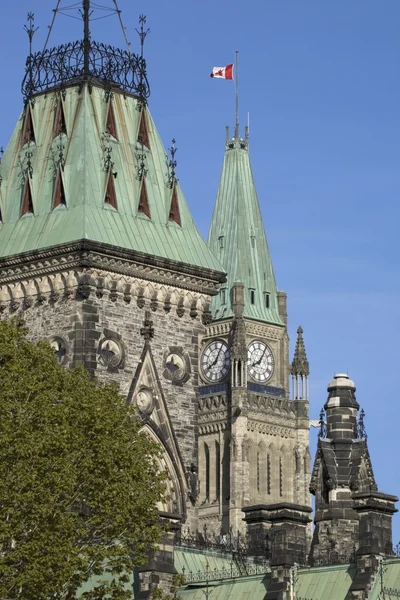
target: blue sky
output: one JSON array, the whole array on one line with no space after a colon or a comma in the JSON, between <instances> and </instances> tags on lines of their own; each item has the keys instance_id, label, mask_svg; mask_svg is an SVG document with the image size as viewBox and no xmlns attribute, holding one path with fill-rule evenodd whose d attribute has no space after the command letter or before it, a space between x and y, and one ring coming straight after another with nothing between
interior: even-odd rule
<instances>
[{"instance_id":1,"label":"blue sky","mask_svg":"<svg viewBox=\"0 0 400 600\"><path fill-rule=\"evenodd\" d=\"M366 412L366 424L376 479L382 492L400 494L400 483L397 439L400 419L399 376L400 284L398 269L400 243L398 234L400 187L400 2L396 0L337 0L328 3L322 0L217 0L148 0L119 0L129 39L138 47L135 31L138 15L145 12L150 30L145 50L152 93L149 106L166 147L174 136L177 141L178 176L201 233L206 237L223 160L225 125L234 125L235 99L233 82L210 79L211 68L233 62L235 50L240 50L240 119L243 130L250 112L250 148L253 170L279 288L288 293L289 331L293 350L297 325L302 324L311 370L311 418L316 419L326 399L326 387L334 372L347 371L357 384L357 399ZM23 27L28 9L34 12L39 29L34 39L35 50L42 48L57 0L20 0L0 5L1 39L0 145L6 146L22 107L20 88L28 46ZM120 46L124 44L116 17L93 22L93 38ZM51 40L52 45L82 37L79 21L58 16ZM394 543L400 539L400 518L394 517ZM110 7L112 0L97 0ZM63 5L72 4L74 0L63 0Z\"/></svg>"}]
</instances>

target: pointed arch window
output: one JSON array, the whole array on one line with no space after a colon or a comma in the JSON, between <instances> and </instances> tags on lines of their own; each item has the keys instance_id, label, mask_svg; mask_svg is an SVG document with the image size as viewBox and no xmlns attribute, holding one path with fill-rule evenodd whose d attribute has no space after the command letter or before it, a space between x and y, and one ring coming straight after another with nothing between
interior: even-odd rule
<instances>
[{"instance_id":1,"label":"pointed arch window","mask_svg":"<svg viewBox=\"0 0 400 600\"><path fill-rule=\"evenodd\" d=\"M111 206L116 210L118 210L117 198L115 189L114 178L112 173L110 173L109 176L107 184L106 192L104 200L104 203L107 204Z\"/></svg>"},{"instance_id":2,"label":"pointed arch window","mask_svg":"<svg viewBox=\"0 0 400 600\"><path fill-rule=\"evenodd\" d=\"M210 500L210 453L208 445L205 442L204 446L205 472L205 499L208 503Z\"/></svg>"},{"instance_id":3,"label":"pointed arch window","mask_svg":"<svg viewBox=\"0 0 400 600\"><path fill-rule=\"evenodd\" d=\"M24 186L22 199L20 215L21 217L27 214L34 214L34 213L31 188L29 178L26 178Z\"/></svg>"},{"instance_id":4,"label":"pointed arch window","mask_svg":"<svg viewBox=\"0 0 400 600\"><path fill-rule=\"evenodd\" d=\"M54 189L52 203L52 209L56 208L56 207L61 205L66 206L66 199L64 185L62 177L61 169L59 168L57 172Z\"/></svg>"},{"instance_id":5,"label":"pointed arch window","mask_svg":"<svg viewBox=\"0 0 400 600\"><path fill-rule=\"evenodd\" d=\"M138 141L139 143L145 145L149 150L150 146L148 130L146 114L144 109L142 109L141 114L138 133Z\"/></svg>"},{"instance_id":6,"label":"pointed arch window","mask_svg":"<svg viewBox=\"0 0 400 600\"><path fill-rule=\"evenodd\" d=\"M149 218L151 218L148 200L147 189L146 184L144 179L143 179L141 189L140 191L140 195L138 207L138 213L140 213L144 214Z\"/></svg>"},{"instance_id":7,"label":"pointed arch window","mask_svg":"<svg viewBox=\"0 0 400 600\"><path fill-rule=\"evenodd\" d=\"M220 445L218 441L216 441L215 444L215 482L216 496L216 500L218 500L220 496L220 472L221 460Z\"/></svg>"},{"instance_id":8,"label":"pointed arch window","mask_svg":"<svg viewBox=\"0 0 400 600\"><path fill-rule=\"evenodd\" d=\"M53 139L58 136L62 134L67 134L66 122L64 113L63 104L60 98L57 104L56 108L54 121L53 128Z\"/></svg>"},{"instance_id":9,"label":"pointed arch window","mask_svg":"<svg viewBox=\"0 0 400 600\"><path fill-rule=\"evenodd\" d=\"M109 105L106 124L106 133L118 140L117 129L115 114L113 104L111 100L110 99Z\"/></svg>"},{"instance_id":10,"label":"pointed arch window","mask_svg":"<svg viewBox=\"0 0 400 600\"><path fill-rule=\"evenodd\" d=\"M170 209L169 216L169 221L176 222L180 227L181 225L181 219L177 194L176 185L174 185L172 193Z\"/></svg>"},{"instance_id":11,"label":"pointed arch window","mask_svg":"<svg viewBox=\"0 0 400 600\"><path fill-rule=\"evenodd\" d=\"M28 105L25 115L22 133L22 145L30 143L35 143L35 138L33 126L33 122L30 105Z\"/></svg>"}]
</instances>

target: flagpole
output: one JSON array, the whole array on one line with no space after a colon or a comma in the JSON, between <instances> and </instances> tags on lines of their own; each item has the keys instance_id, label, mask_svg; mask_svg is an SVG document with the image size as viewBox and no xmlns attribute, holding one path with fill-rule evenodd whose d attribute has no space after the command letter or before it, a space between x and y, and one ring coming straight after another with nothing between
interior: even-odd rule
<instances>
[{"instance_id":1,"label":"flagpole","mask_svg":"<svg viewBox=\"0 0 400 600\"><path fill-rule=\"evenodd\" d=\"M235 78L236 88L236 119L235 134L235 138L238 139L239 137L239 82L238 69L239 55L239 51L236 51L236 74Z\"/></svg>"}]
</instances>

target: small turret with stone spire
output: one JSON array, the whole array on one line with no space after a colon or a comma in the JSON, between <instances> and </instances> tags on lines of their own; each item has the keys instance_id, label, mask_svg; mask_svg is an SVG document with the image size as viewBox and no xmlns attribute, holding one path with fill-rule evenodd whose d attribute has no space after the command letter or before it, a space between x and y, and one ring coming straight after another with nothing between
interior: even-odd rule
<instances>
[{"instance_id":1,"label":"small turret with stone spire","mask_svg":"<svg viewBox=\"0 0 400 600\"><path fill-rule=\"evenodd\" d=\"M295 351L293 361L291 366L292 384L292 398L296 400L300 399L303 400L308 400L308 387L309 363L307 358L303 336L303 330L300 325L297 330L297 338Z\"/></svg>"}]
</instances>

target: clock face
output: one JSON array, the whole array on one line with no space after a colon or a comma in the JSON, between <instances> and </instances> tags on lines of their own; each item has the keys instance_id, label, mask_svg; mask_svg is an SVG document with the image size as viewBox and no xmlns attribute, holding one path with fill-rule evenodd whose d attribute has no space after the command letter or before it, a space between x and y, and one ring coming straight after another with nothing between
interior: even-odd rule
<instances>
[{"instance_id":1,"label":"clock face","mask_svg":"<svg viewBox=\"0 0 400 600\"><path fill-rule=\"evenodd\" d=\"M258 382L264 383L270 379L274 370L274 358L271 350L263 341L255 340L248 346L248 372L251 377Z\"/></svg>"},{"instance_id":2,"label":"clock face","mask_svg":"<svg viewBox=\"0 0 400 600\"><path fill-rule=\"evenodd\" d=\"M228 346L224 341L216 340L207 346L203 352L201 359L201 368L203 376L208 380L212 382L216 382L222 380L228 372L230 364L230 355Z\"/></svg>"}]
</instances>

